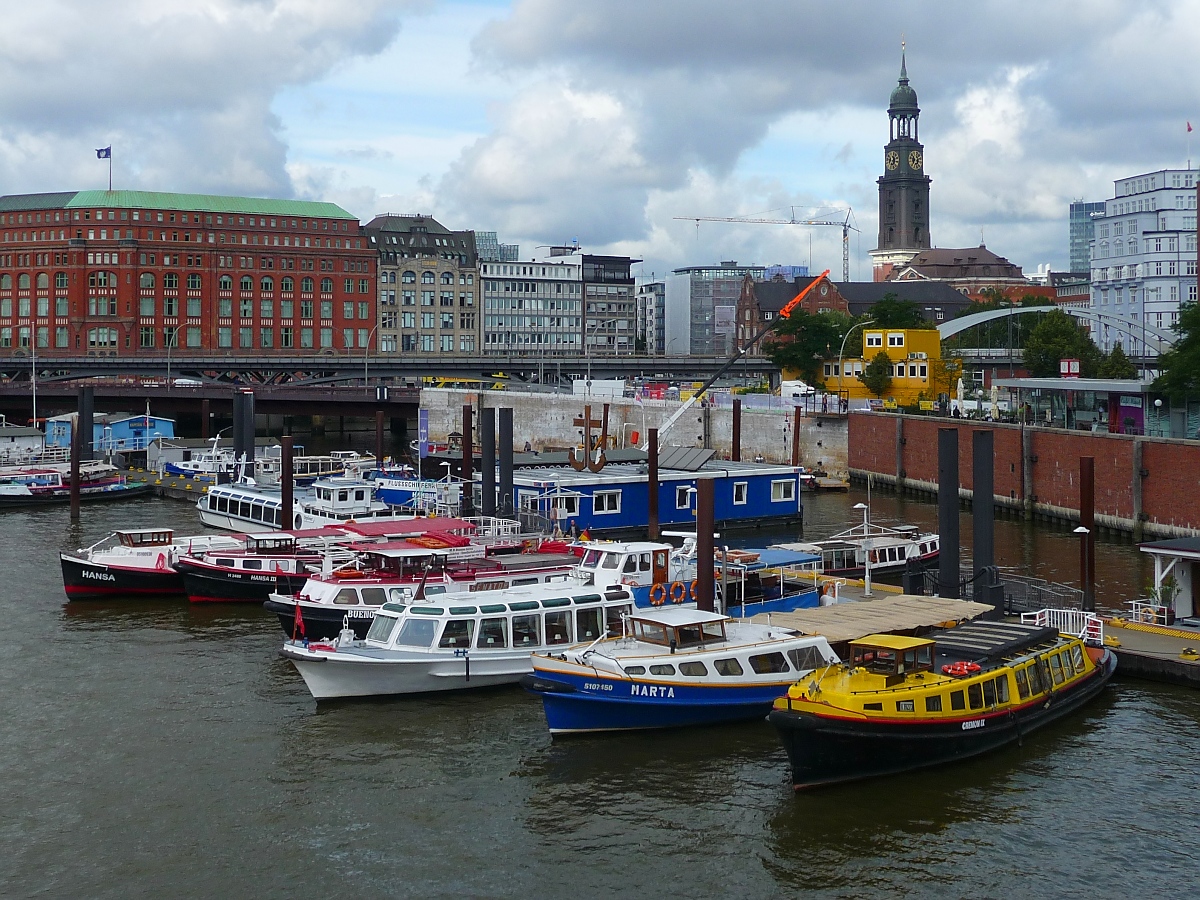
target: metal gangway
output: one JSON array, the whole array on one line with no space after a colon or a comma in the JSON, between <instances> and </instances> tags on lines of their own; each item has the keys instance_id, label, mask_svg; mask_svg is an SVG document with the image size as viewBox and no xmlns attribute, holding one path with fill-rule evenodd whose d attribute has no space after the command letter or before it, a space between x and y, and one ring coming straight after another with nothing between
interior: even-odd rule
<instances>
[{"instance_id":1,"label":"metal gangway","mask_svg":"<svg viewBox=\"0 0 1200 900\"><path fill-rule=\"evenodd\" d=\"M1060 633L1082 638L1087 644L1095 646L1104 646L1104 621L1094 613L1076 609L1047 608L1031 612L1022 613L1021 618L1022 623L1040 626L1057 628Z\"/></svg>"}]
</instances>

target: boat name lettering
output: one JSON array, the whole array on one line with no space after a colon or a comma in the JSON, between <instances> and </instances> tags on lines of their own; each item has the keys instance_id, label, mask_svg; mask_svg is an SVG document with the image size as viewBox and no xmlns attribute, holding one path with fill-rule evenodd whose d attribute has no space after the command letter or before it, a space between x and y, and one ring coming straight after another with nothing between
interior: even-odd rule
<instances>
[{"instance_id":1,"label":"boat name lettering","mask_svg":"<svg viewBox=\"0 0 1200 900\"><path fill-rule=\"evenodd\" d=\"M962 731L970 730L985 727L985 720L981 719L979 720L966 721L962 723Z\"/></svg>"},{"instance_id":2,"label":"boat name lettering","mask_svg":"<svg viewBox=\"0 0 1200 900\"><path fill-rule=\"evenodd\" d=\"M614 687L610 684L591 682L585 682L583 686L585 690L602 691L612 691Z\"/></svg>"},{"instance_id":3,"label":"boat name lettering","mask_svg":"<svg viewBox=\"0 0 1200 900\"><path fill-rule=\"evenodd\" d=\"M639 696L665 698L675 698L673 687L666 686L646 685L633 684L631 687L631 696Z\"/></svg>"},{"instance_id":4,"label":"boat name lettering","mask_svg":"<svg viewBox=\"0 0 1200 900\"><path fill-rule=\"evenodd\" d=\"M116 580L115 576L110 573L89 570L83 569L81 572L82 577L94 580L98 580L111 582L115 582Z\"/></svg>"},{"instance_id":5,"label":"boat name lettering","mask_svg":"<svg viewBox=\"0 0 1200 900\"><path fill-rule=\"evenodd\" d=\"M351 609L345 611L345 615L351 618L374 618L374 617L376 611L374 607L369 609Z\"/></svg>"}]
</instances>

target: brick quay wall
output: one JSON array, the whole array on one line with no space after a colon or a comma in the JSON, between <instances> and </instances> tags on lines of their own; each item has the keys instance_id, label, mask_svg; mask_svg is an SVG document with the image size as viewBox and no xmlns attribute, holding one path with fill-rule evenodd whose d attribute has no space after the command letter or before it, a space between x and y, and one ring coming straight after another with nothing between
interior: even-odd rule
<instances>
[{"instance_id":1,"label":"brick quay wall","mask_svg":"<svg viewBox=\"0 0 1200 900\"><path fill-rule=\"evenodd\" d=\"M959 431L959 471L960 497L968 502L972 497L973 431L993 430L995 452L994 487L996 504L1030 516L1075 521L1079 519L1079 457L1095 457L1095 519L1101 527L1132 533L1135 539L1153 536L1192 536L1200 534L1200 442L1161 438L1072 431L1044 427L857 411L848 417L848 464L851 477L895 487L899 492L935 493L937 489L937 441L939 428L954 427Z\"/></svg>"}]
</instances>

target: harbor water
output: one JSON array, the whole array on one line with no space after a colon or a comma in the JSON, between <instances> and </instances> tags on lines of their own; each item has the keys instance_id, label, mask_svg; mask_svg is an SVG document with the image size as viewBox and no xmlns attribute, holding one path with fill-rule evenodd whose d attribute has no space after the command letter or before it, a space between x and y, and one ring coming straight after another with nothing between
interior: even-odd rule
<instances>
[{"instance_id":1,"label":"harbor water","mask_svg":"<svg viewBox=\"0 0 1200 900\"><path fill-rule=\"evenodd\" d=\"M110 506L84 506L82 527L71 528L66 508L4 513L0 561L6 642L0 661L0 779L5 809L0 821L0 894L6 897L564 897L624 895L699 897L845 896L982 897L1185 895L1193 890L1200 844L1200 780L1194 778L1200 695L1174 686L1119 679L1096 704L1011 749L951 767L796 796L790 791L786 756L766 722L733 727L551 741L538 703L517 688L420 698L315 705L293 668L275 655L283 637L276 620L257 607L190 606L183 600L66 604L55 554L97 541L115 527L173 526L182 534L201 530L191 506L159 500L137 500ZM1078 543L1070 531L1001 519L997 524L996 562L1055 580L1077 581ZM1130 543L1102 541L1097 561L1100 604L1114 608L1144 585L1149 570ZM866 496L857 490L848 495L807 496L807 536L828 534L862 519L851 506ZM874 520L934 525L935 506L876 494L871 501ZM795 537L759 532L740 543Z\"/></svg>"}]
</instances>

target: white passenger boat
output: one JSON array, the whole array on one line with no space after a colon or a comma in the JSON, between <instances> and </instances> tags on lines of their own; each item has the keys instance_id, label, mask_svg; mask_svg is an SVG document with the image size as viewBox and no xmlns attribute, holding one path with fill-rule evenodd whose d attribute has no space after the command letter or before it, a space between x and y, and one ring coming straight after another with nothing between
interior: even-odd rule
<instances>
[{"instance_id":1,"label":"white passenger boat","mask_svg":"<svg viewBox=\"0 0 1200 900\"><path fill-rule=\"evenodd\" d=\"M542 699L551 734L647 729L721 723L766 717L775 701L791 684L818 669L840 661L824 637L807 636L781 627L736 621L725 616L695 609L668 608L636 612L626 620L623 634L559 650L546 649L533 655L533 674L522 679L522 686Z\"/></svg>"},{"instance_id":2,"label":"white passenger boat","mask_svg":"<svg viewBox=\"0 0 1200 900\"><path fill-rule=\"evenodd\" d=\"M339 524L378 521L407 521L417 517L373 498L372 485L368 482L344 478L329 478L316 481L309 492L295 494L293 520L287 527L304 530ZM248 532L256 532L283 529L281 492L245 484L213 485L196 503L202 522L212 527Z\"/></svg>"},{"instance_id":3,"label":"white passenger boat","mask_svg":"<svg viewBox=\"0 0 1200 900\"><path fill-rule=\"evenodd\" d=\"M603 589L548 585L479 595L453 594L407 603L386 603L380 608L365 640L359 641L348 628L331 643L311 643L298 639L285 642L280 654L295 665L315 699L323 699L435 692L515 683L531 671L530 655L533 651L599 638L606 630L619 631L622 616L632 611L632 592L620 585Z\"/></svg>"},{"instance_id":4,"label":"white passenger boat","mask_svg":"<svg viewBox=\"0 0 1200 900\"><path fill-rule=\"evenodd\" d=\"M858 525L825 539L808 542L794 542L775 544L771 548L808 553L820 557L821 563L819 569L825 575L850 578L860 578L864 576L868 558L873 575L899 574L904 571L909 561L931 564L939 557L940 539L938 534L921 532L915 525L902 525L889 527L868 523Z\"/></svg>"}]
</instances>

